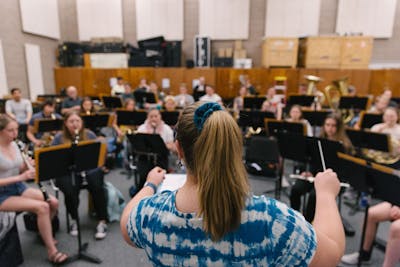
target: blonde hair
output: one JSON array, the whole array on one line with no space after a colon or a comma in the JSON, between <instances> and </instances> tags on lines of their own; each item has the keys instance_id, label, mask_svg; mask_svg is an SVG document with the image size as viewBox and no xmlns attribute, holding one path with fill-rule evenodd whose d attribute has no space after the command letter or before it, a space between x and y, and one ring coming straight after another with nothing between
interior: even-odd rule
<instances>
[{"instance_id":1,"label":"blonde hair","mask_svg":"<svg viewBox=\"0 0 400 267\"><path fill-rule=\"evenodd\" d=\"M236 122L228 112L224 111L214 111L204 122L202 130L198 130L194 121L194 114L196 109L203 103L197 102L185 108L182 113L178 121L177 128L177 139L183 150L184 160L188 170L197 180L198 186L198 195L200 206L199 216L203 217L203 228L206 233L210 234L212 241L219 241L224 235L238 228L241 222L241 212L244 208L246 199L249 193L249 186L247 177L247 173L242 161L242 134Z\"/></svg>"},{"instance_id":2,"label":"blonde hair","mask_svg":"<svg viewBox=\"0 0 400 267\"><path fill-rule=\"evenodd\" d=\"M4 130L10 122L14 121L15 122L17 121L9 116L10 115L4 114L0 114L0 131Z\"/></svg>"}]
</instances>

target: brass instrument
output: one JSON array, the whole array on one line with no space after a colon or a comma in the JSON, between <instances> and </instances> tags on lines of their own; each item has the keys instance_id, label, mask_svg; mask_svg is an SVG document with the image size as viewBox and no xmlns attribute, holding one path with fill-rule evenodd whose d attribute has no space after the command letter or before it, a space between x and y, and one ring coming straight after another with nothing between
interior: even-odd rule
<instances>
[{"instance_id":1,"label":"brass instrument","mask_svg":"<svg viewBox=\"0 0 400 267\"><path fill-rule=\"evenodd\" d=\"M399 160L400 160L400 156L399 152L400 146L400 141L390 136L389 136L390 152L385 152L376 150L368 149L363 149L362 151L365 157L366 157L372 160L377 163L382 164L389 165L393 164Z\"/></svg>"},{"instance_id":2,"label":"brass instrument","mask_svg":"<svg viewBox=\"0 0 400 267\"><path fill-rule=\"evenodd\" d=\"M325 101L325 97L323 93L317 89L316 84L321 81L323 80L323 79L317 76L311 75L305 75L304 77L307 81L307 87L306 94L315 96L318 98L318 102L322 105Z\"/></svg>"},{"instance_id":3,"label":"brass instrument","mask_svg":"<svg viewBox=\"0 0 400 267\"><path fill-rule=\"evenodd\" d=\"M247 133L245 135L246 138L249 138L253 135L257 135L261 133L262 129L262 128L259 127L255 129L253 127L249 127Z\"/></svg>"},{"instance_id":4,"label":"brass instrument","mask_svg":"<svg viewBox=\"0 0 400 267\"><path fill-rule=\"evenodd\" d=\"M325 87L324 91L330 108L337 110L339 106L340 97L349 95L348 86L347 81L348 83L348 77L342 77L342 78L335 80L333 80L331 84ZM354 111L352 110L341 110L342 118L344 124L348 123L353 119L354 115Z\"/></svg>"}]
</instances>

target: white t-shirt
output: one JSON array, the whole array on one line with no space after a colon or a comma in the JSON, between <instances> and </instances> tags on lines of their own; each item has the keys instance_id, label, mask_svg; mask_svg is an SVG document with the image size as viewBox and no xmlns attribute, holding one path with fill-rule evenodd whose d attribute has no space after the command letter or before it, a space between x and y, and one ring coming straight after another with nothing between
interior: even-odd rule
<instances>
[{"instance_id":1,"label":"white t-shirt","mask_svg":"<svg viewBox=\"0 0 400 267\"><path fill-rule=\"evenodd\" d=\"M112 89L111 91L111 95L122 94L125 92L125 87L122 85L120 85L116 84Z\"/></svg>"},{"instance_id":2,"label":"white t-shirt","mask_svg":"<svg viewBox=\"0 0 400 267\"><path fill-rule=\"evenodd\" d=\"M208 95L207 94L199 98L201 99L198 100L202 101L211 102L220 102L222 101L221 97L217 94L214 93L214 94L210 96Z\"/></svg>"},{"instance_id":3,"label":"white t-shirt","mask_svg":"<svg viewBox=\"0 0 400 267\"><path fill-rule=\"evenodd\" d=\"M18 102L12 99L6 101L6 105L5 109L7 113L11 113L14 114L18 123L26 124L28 113L32 114L32 107L31 102L27 99L22 99Z\"/></svg>"}]
</instances>

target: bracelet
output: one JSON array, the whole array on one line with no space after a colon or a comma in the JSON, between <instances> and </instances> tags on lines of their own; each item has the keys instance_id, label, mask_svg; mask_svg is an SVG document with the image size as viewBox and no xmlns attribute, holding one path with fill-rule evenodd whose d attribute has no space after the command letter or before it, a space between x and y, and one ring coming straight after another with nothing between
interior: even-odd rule
<instances>
[{"instance_id":1,"label":"bracelet","mask_svg":"<svg viewBox=\"0 0 400 267\"><path fill-rule=\"evenodd\" d=\"M147 181L144 185L144 187L148 186L152 188L155 194L157 191L157 187L154 183L148 182Z\"/></svg>"}]
</instances>

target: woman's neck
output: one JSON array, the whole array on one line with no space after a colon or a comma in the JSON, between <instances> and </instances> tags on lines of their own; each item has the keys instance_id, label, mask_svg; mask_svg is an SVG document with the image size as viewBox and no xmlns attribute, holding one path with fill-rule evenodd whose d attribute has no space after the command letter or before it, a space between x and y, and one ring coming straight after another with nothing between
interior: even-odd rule
<instances>
[{"instance_id":1,"label":"woman's neck","mask_svg":"<svg viewBox=\"0 0 400 267\"><path fill-rule=\"evenodd\" d=\"M198 189L197 183L197 179L189 173L188 172L186 181L184 185L177 191L176 200L176 208L180 211L186 213L191 213L196 212L196 214L199 210Z\"/></svg>"}]
</instances>

